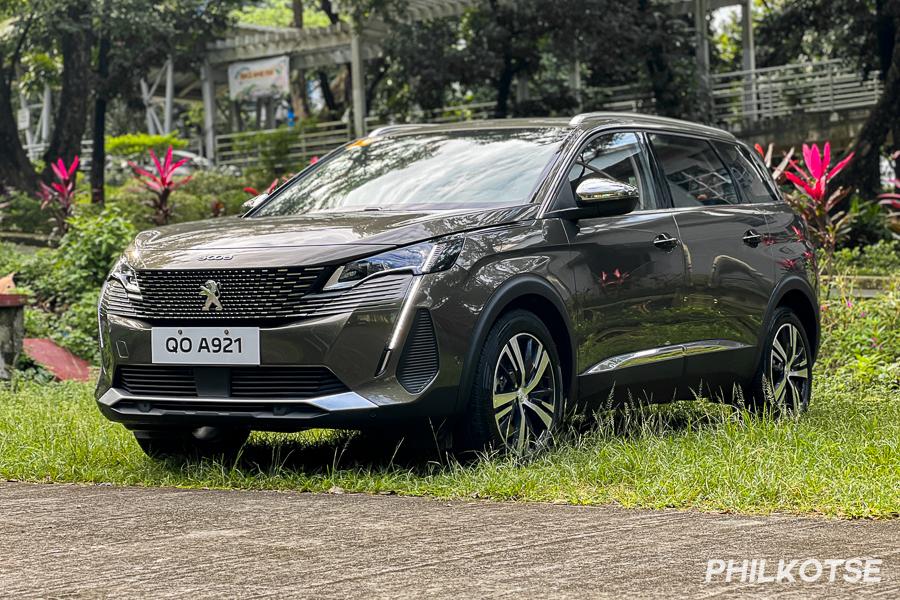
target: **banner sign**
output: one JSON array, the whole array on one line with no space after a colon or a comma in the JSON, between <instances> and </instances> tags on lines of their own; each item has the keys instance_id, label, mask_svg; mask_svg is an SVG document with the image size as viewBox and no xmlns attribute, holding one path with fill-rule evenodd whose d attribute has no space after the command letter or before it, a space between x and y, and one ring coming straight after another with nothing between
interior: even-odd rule
<instances>
[{"instance_id":1,"label":"banner sign","mask_svg":"<svg viewBox=\"0 0 900 600\"><path fill-rule=\"evenodd\" d=\"M282 56L273 58L234 63L230 64L228 68L229 94L231 99L240 101L275 96L289 95L289 56Z\"/></svg>"}]
</instances>

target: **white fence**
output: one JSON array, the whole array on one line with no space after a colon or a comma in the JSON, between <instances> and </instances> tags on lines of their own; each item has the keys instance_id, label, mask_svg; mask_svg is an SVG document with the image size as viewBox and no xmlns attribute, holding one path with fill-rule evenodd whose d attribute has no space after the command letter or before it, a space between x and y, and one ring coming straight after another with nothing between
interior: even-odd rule
<instances>
[{"instance_id":1,"label":"white fence","mask_svg":"<svg viewBox=\"0 0 900 600\"><path fill-rule=\"evenodd\" d=\"M714 75L711 82L713 101L713 110L716 121L738 129L744 123L788 116L800 113L833 113L870 107L877 102L883 90L877 72L864 77L860 72L837 61L826 61L782 66Z\"/></svg>"}]
</instances>

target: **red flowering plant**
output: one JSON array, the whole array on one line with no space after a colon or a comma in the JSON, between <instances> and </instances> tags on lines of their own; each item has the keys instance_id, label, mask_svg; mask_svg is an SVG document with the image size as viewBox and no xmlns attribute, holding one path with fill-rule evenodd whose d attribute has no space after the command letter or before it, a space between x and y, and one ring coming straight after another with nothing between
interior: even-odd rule
<instances>
[{"instance_id":1,"label":"red flowering plant","mask_svg":"<svg viewBox=\"0 0 900 600\"><path fill-rule=\"evenodd\" d=\"M808 225L811 242L824 253L820 262L825 270L830 270L835 249L839 241L848 234L854 215L842 210L836 210L838 206L849 194L850 190L842 188L831 190L829 184L853 159L854 153L849 154L832 167L832 155L830 142L825 142L823 150L816 144L803 146L803 166L788 157L789 167L783 170L783 177L795 186L797 192L786 196L787 201L804 219Z\"/></svg>"},{"instance_id":2,"label":"red flowering plant","mask_svg":"<svg viewBox=\"0 0 900 600\"><path fill-rule=\"evenodd\" d=\"M40 181L38 193L41 203L41 209L50 211L52 215L50 220L54 223L53 233L63 236L68 229L68 219L72 215L75 204L77 172L79 164L79 158L76 154L71 165L67 166L62 158L58 159L56 163L51 163L51 169L55 179L50 185Z\"/></svg>"},{"instance_id":3,"label":"red flowering plant","mask_svg":"<svg viewBox=\"0 0 900 600\"><path fill-rule=\"evenodd\" d=\"M894 233L895 237L900 237L900 179L893 179L889 181L894 187L894 191L882 194L878 196L879 203L887 210L889 226ZM890 157L895 161L900 160L900 152L896 152Z\"/></svg>"},{"instance_id":4,"label":"red flowering plant","mask_svg":"<svg viewBox=\"0 0 900 600\"><path fill-rule=\"evenodd\" d=\"M147 189L153 193L153 199L150 204L154 210L153 221L160 226L168 223L173 211L174 206L170 203L170 197L175 190L190 181L193 176L186 176L179 179L174 178L174 173L190 159L185 158L173 163L173 148L169 145L164 161L160 162L153 150L148 151L157 171L156 175L131 161L127 161L135 173L135 178Z\"/></svg>"}]
</instances>

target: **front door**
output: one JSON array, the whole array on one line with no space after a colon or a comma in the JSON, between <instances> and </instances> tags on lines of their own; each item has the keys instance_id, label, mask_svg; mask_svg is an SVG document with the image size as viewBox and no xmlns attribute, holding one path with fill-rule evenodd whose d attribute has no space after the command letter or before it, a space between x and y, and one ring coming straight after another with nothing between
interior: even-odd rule
<instances>
[{"instance_id":1,"label":"front door","mask_svg":"<svg viewBox=\"0 0 900 600\"><path fill-rule=\"evenodd\" d=\"M642 133L609 133L600 135L587 143L570 169L568 185L563 185L559 205L574 204L574 191L582 179L599 175L636 186L641 194L640 208L627 215L584 219L569 225L569 236L572 243L578 314L574 317L581 395L588 400L605 400L612 388L638 395L653 395L658 383L664 388L680 377L683 369L681 348L677 347L679 323L675 300L683 284L684 255L677 237L677 226L669 210L660 204L660 195L650 174L650 162Z\"/></svg>"}]
</instances>

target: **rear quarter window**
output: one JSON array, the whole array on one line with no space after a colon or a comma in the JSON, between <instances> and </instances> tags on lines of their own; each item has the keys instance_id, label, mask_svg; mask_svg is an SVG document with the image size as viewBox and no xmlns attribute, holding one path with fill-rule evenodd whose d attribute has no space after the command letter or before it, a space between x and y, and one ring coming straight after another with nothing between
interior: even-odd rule
<instances>
[{"instance_id":1,"label":"rear quarter window","mask_svg":"<svg viewBox=\"0 0 900 600\"><path fill-rule=\"evenodd\" d=\"M735 182L744 197L749 203L756 204L770 203L780 201L781 197L776 191L769 175L763 171L763 167L760 162L753 157L746 148L738 145L721 142L713 142L717 150L730 171Z\"/></svg>"}]
</instances>

